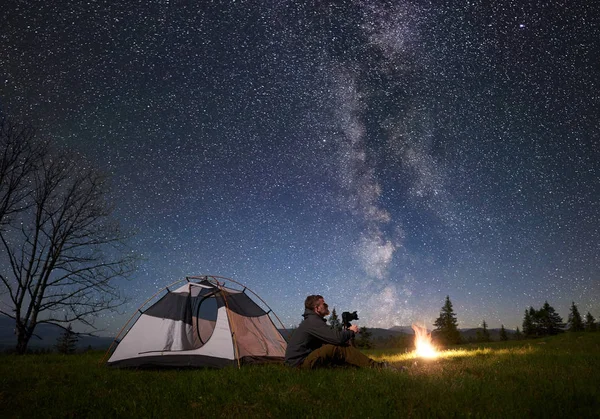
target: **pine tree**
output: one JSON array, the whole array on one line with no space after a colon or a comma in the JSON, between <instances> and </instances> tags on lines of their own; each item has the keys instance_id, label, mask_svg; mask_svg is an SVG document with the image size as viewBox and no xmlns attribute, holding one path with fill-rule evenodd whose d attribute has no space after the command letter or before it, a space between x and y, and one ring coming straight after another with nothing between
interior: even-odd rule
<instances>
[{"instance_id":1,"label":"pine tree","mask_svg":"<svg viewBox=\"0 0 600 419\"><path fill-rule=\"evenodd\" d=\"M58 337L55 347L58 352L64 354L71 354L75 353L77 343L78 339L77 335L72 331L72 327L70 323L63 333L63 334Z\"/></svg>"},{"instance_id":2,"label":"pine tree","mask_svg":"<svg viewBox=\"0 0 600 419\"><path fill-rule=\"evenodd\" d=\"M508 336L505 328L503 324L501 325L500 334L500 340L502 341L506 341L508 340Z\"/></svg>"},{"instance_id":3,"label":"pine tree","mask_svg":"<svg viewBox=\"0 0 600 419\"><path fill-rule=\"evenodd\" d=\"M596 331L597 327L596 322L595 324L595 319L592 314L589 311L586 315L585 322L585 330L591 332Z\"/></svg>"},{"instance_id":4,"label":"pine tree","mask_svg":"<svg viewBox=\"0 0 600 419\"><path fill-rule=\"evenodd\" d=\"M482 327L483 329L482 334L485 342L487 342L491 341L491 339L489 331L487 325L487 324L484 319L483 322Z\"/></svg>"},{"instance_id":5,"label":"pine tree","mask_svg":"<svg viewBox=\"0 0 600 419\"><path fill-rule=\"evenodd\" d=\"M334 307L329 318L329 324L330 328L336 330L341 331L342 329L342 325L340 320L336 312L336 311L335 307Z\"/></svg>"},{"instance_id":6,"label":"pine tree","mask_svg":"<svg viewBox=\"0 0 600 419\"><path fill-rule=\"evenodd\" d=\"M526 309L522 325L523 330L523 334L527 337L531 337L535 336L536 332L536 328L534 324L535 310L531 306L529 310Z\"/></svg>"},{"instance_id":7,"label":"pine tree","mask_svg":"<svg viewBox=\"0 0 600 419\"><path fill-rule=\"evenodd\" d=\"M372 334L367 328L363 326L363 327L360 328L360 332L355 339L355 343L356 347L363 349L369 349L373 348L373 345L371 340Z\"/></svg>"},{"instance_id":8,"label":"pine tree","mask_svg":"<svg viewBox=\"0 0 600 419\"><path fill-rule=\"evenodd\" d=\"M563 331L564 324L562 319L551 305L546 301L543 306L539 311L539 324L541 331L542 335L555 335Z\"/></svg>"},{"instance_id":9,"label":"pine tree","mask_svg":"<svg viewBox=\"0 0 600 419\"><path fill-rule=\"evenodd\" d=\"M449 344L457 344L461 342L461 337L458 328L457 320L449 296L447 296L439 317L435 320L434 325L436 327L435 331L440 332L436 335L440 336L444 343Z\"/></svg>"},{"instance_id":10,"label":"pine tree","mask_svg":"<svg viewBox=\"0 0 600 419\"><path fill-rule=\"evenodd\" d=\"M514 336L515 340L519 340L523 339L523 334L520 330L519 327L517 327Z\"/></svg>"},{"instance_id":11,"label":"pine tree","mask_svg":"<svg viewBox=\"0 0 600 419\"><path fill-rule=\"evenodd\" d=\"M487 324L484 319L482 325L482 329L481 331L477 330L477 341L480 342L488 342L491 340L489 331L487 327Z\"/></svg>"},{"instance_id":12,"label":"pine tree","mask_svg":"<svg viewBox=\"0 0 600 419\"><path fill-rule=\"evenodd\" d=\"M576 332L584 330L584 324L581 316L579 312L577 307L573 301L569 314L568 321L569 328L567 329L571 332Z\"/></svg>"}]
</instances>

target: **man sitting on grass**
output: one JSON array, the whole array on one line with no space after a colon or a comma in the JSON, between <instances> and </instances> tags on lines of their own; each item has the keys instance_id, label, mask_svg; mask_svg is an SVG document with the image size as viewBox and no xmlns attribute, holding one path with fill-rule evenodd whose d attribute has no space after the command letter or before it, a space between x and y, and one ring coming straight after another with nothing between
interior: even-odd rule
<instances>
[{"instance_id":1,"label":"man sitting on grass","mask_svg":"<svg viewBox=\"0 0 600 419\"><path fill-rule=\"evenodd\" d=\"M285 363L290 366L306 369L311 369L323 366L340 365L351 365L359 367L397 370L385 362L376 362L362 353L354 347L348 345L348 341L360 332L356 325L352 325L346 330L338 331L327 326L324 317L329 314L328 306L321 295L309 295L305 301L305 311L303 315L304 319L294 332L287 346L285 357Z\"/></svg>"}]
</instances>

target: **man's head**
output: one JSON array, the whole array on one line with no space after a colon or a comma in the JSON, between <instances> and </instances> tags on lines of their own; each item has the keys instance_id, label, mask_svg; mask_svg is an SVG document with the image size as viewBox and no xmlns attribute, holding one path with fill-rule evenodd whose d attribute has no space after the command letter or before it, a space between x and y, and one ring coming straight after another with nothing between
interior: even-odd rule
<instances>
[{"instance_id":1,"label":"man's head","mask_svg":"<svg viewBox=\"0 0 600 419\"><path fill-rule=\"evenodd\" d=\"M320 316L323 317L327 316L329 313L328 306L325 302L323 297L320 295L311 295L306 298L305 303L305 308L313 311Z\"/></svg>"}]
</instances>

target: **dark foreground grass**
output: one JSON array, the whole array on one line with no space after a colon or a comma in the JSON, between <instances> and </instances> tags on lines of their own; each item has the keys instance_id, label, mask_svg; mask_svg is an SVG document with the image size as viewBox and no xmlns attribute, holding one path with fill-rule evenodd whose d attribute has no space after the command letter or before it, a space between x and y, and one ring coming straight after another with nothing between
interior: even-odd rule
<instances>
[{"instance_id":1,"label":"dark foreground grass","mask_svg":"<svg viewBox=\"0 0 600 419\"><path fill-rule=\"evenodd\" d=\"M56 355L0 356L0 418L65 417L83 418L128 417L158 418L175 417L295 418L310 417L328 418L431 417L600 417L600 333L558 335L549 339L468 346L445 352L436 360L417 360L412 353L370 352L372 357L408 367L407 373L339 368L313 371L297 371L278 365L208 370L118 370L96 365L103 354L97 353L69 356Z\"/></svg>"}]
</instances>

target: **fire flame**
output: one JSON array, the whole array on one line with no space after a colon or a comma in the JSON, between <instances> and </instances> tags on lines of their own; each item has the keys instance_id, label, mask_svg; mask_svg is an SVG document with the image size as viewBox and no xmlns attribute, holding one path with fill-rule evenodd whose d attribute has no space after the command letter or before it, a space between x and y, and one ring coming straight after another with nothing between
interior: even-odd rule
<instances>
[{"instance_id":1,"label":"fire flame","mask_svg":"<svg viewBox=\"0 0 600 419\"><path fill-rule=\"evenodd\" d=\"M438 356L437 350L432 343L431 338L431 334L427 332L427 328L417 325L413 324L412 327L415 332L415 345L416 349L415 352L417 356L427 358L434 358Z\"/></svg>"}]
</instances>

